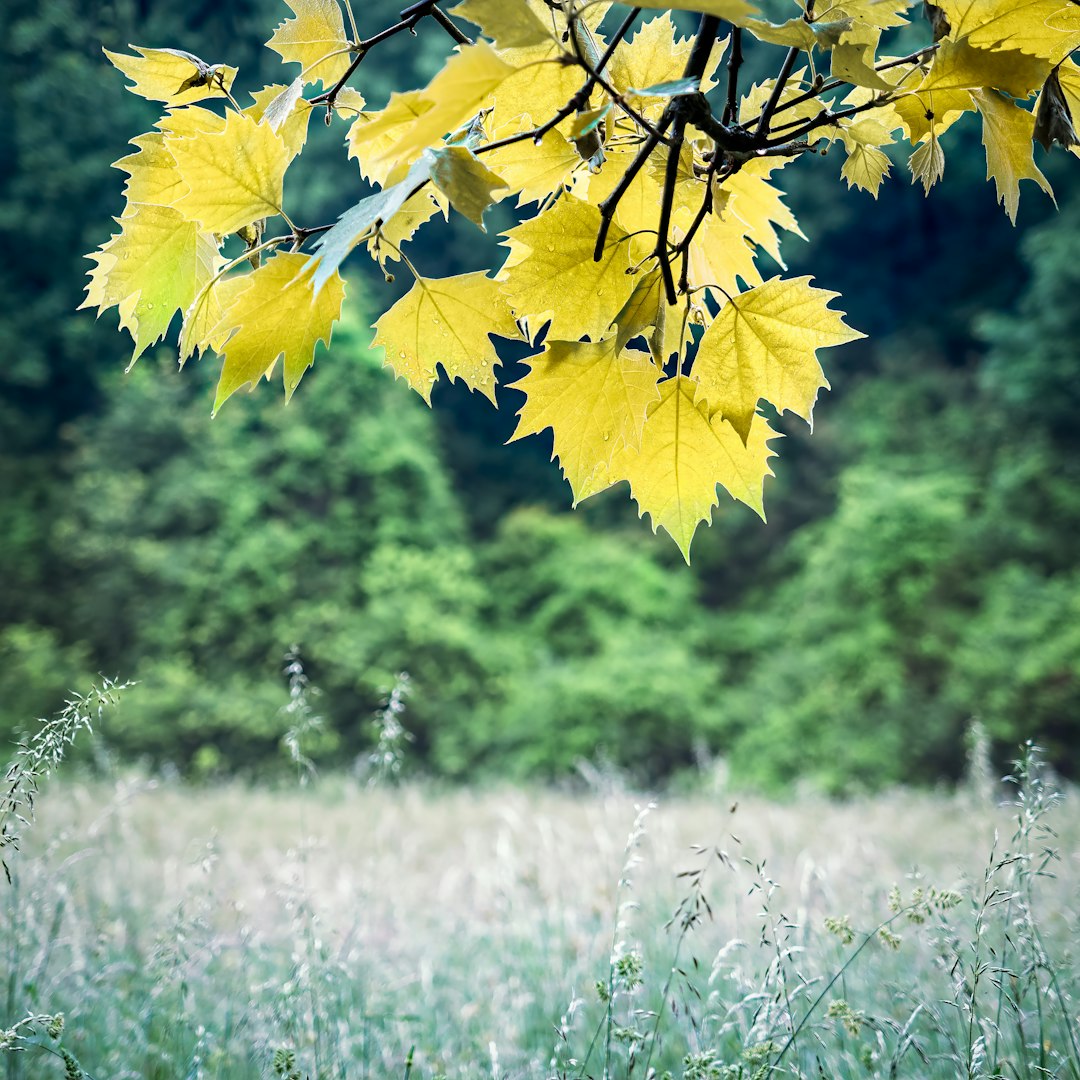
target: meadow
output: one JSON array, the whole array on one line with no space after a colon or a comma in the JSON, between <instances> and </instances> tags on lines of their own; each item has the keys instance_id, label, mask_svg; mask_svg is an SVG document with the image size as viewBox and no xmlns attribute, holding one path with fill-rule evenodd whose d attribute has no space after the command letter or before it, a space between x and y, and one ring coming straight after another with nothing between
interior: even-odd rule
<instances>
[{"instance_id":1,"label":"meadow","mask_svg":"<svg viewBox=\"0 0 1080 1080\"><path fill-rule=\"evenodd\" d=\"M613 1077L736 1078L761 1077L1079 1077L1080 817L1074 792L1056 792L1033 770L1014 786L969 785L949 794L903 791L839 802L804 793L783 802L731 795L720 781L651 802L598 775L576 790L444 789L418 784L369 786L347 776L302 777L304 783L254 787L235 781L200 787L142 774L53 779L39 794L36 820L11 858L12 883L0 885L0 1075L15 1080L68 1076L115 1080L146 1078Z\"/></svg>"}]
</instances>

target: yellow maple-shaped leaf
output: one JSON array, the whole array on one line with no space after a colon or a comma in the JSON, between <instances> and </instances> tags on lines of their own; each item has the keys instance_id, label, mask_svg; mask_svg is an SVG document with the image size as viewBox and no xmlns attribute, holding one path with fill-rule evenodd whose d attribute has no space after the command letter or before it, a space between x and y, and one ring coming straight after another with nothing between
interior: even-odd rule
<instances>
[{"instance_id":1,"label":"yellow maple-shaped leaf","mask_svg":"<svg viewBox=\"0 0 1080 1080\"><path fill-rule=\"evenodd\" d=\"M841 172L849 187L854 186L866 191L876 198L881 184L891 168L891 163L880 147L894 142L890 131L877 119L863 118L840 128L839 135L848 154Z\"/></svg>"},{"instance_id":2,"label":"yellow maple-shaped leaf","mask_svg":"<svg viewBox=\"0 0 1080 1080\"><path fill-rule=\"evenodd\" d=\"M381 155L398 160L440 142L444 135L455 130L477 113L482 105L489 102L492 94L516 69L499 57L488 43L481 41L476 44L462 47L445 65L421 93L422 98L431 103L430 108L419 115L398 141Z\"/></svg>"},{"instance_id":3,"label":"yellow maple-shaped leaf","mask_svg":"<svg viewBox=\"0 0 1080 1080\"><path fill-rule=\"evenodd\" d=\"M875 69L876 54L881 34L880 28L861 22L855 22L852 28L842 34L831 55L831 73L834 78L866 89L890 91L893 84Z\"/></svg>"},{"instance_id":4,"label":"yellow maple-shaped leaf","mask_svg":"<svg viewBox=\"0 0 1080 1080\"><path fill-rule=\"evenodd\" d=\"M630 297L614 319L613 324L616 328L616 347L621 350L632 338L643 336L656 363L662 367L674 353L680 353L691 337L687 315L687 298L681 298L676 305L669 305L659 269L638 275L638 283Z\"/></svg>"},{"instance_id":5,"label":"yellow maple-shaped leaf","mask_svg":"<svg viewBox=\"0 0 1080 1080\"><path fill-rule=\"evenodd\" d=\"M220 132L226 127L226 118L208 109L195 105L168 110L155 124L167 139L193 137L203 134Z\"/></svg>"},{"instance_id":6,"label":"yellow maple-shaped leaf","mask_svg":"<svg viewBox=\"0 0 1080 1080\"><path fill-rule=\"evenodd\" d=\"M965 39L975 48L997 50L1014 50L1045 59L1055 65L1080 46L1080 40L1075 23L1067 19L1071 6L1067 0L942 0L938 5L944 12L950 23L950 38L956 40Z\"/></svg>"},{"instance_id":7,"label":"yellow maple-shaped leaf","mask_svg":"<svg viewBox=\"0 0 1080 1080\"><path fill-rule=\"evenodd\" d=\"M609 80L619 91L641 90L681 80L693 45L693 37L681 37L669 11L644 23L634 36L624 43L612 58L608 71ZM701 80L702 87L706 92L715 85L715 73L726 49L726 39L714 43L708 66ZM663 108L668 100L660 96L639 96L635 97L635 106L647 114Z\"/></svg>"},{"instance_id":8,"label":"yellow maple-shaped leaf","mask_svg":"<svg viewBox=\"0 0 1080 1080\"><path fill-rule=\"evenodd\" d=\"M837 5L827 4L818 6L815 18L832 20L843 18L850 18L867 26L879 29L890 29L905 25L908 21L905 14L917 0L841 0Z\"/></svg>"},{"instance_id":9,"label":"yellow maple-shaped leaf","mask_svg":"<svg viewBox=\"0 0 1080 1080\"><path fill-rule=\"evenodd\" d=\"M688 281L693 288L709 287L733 294L740 290L740 281L749 286L759 285L763 279L756 265L756 248L747 235L747 226L733 212L726 208L707 216L699 229L691 248L688 269Z\"/></svg>"},{"instance_id":10,"label":"yellow maple-shaped leaf","mask_svg":"<svg viewBox=\"0 0 1080 1080\"><path fill-rule=\"evenodd\" d=\"M908 162L912 175L912 183L921 182L924 188L924 193L928 195L930 190L943 176L945 165L945 158L936 134L932 132L928 139L915 148Z\"/></svg>"},{"instance_id":11,"label":"yellow maple-shaped leaf","mask_svg":"<svg viewBox=\"0 0 1080 1080\"><path fill-rule=\"evenodd\" d=\"M829 387L816 356L816 349L835 346L866 336L843 323L843 313L829 308L827 304L839 294L811 287L809 277L783 279L776 277L758 287L731 297L705 332L691 373L697 384L697 400L708 404L710 413L723 415L742 439L748 439L759 399L770 401L779 411L790 410L810 422L818 390Z\"/></svg>"},{"instance_id":12,"label":"yellow maple-shaped leaf","mask_svg":"<svg viewBox=\"0 0 1080 1080\"><path fill-rule=\"evenodd\" d=\"M213 340L225 340L221 350L224 361L216 392L215 413L225 400L244 385L254 386L264 376L269 377L279 357L283 358L283 380L288 401L305 371L312 365L317 342L329 345L333 323L339 318L344 294L344 283L336 271L316 296L310 276L300 276L308 257L301 253L279 253L242 279L209 336Z\"/></svg>"},{"instance_id":13,"label":"yellow maple-shaped leaf","mask_svg":"<svg viewBox=\"0 0 1080 1080\"><path fill-rule=\"evenodd\" d=\"M478 390L494 403L496 382L494 370L500 361L489 334L520 339L520 333L501 293L498 283L480 271L441 279L418 278L410 291L389 309L374 325L376 332L373 345L385 347L386 363L430 405L431 390L437 379L437 366L441 365L450 380L460 379L472 390Z\"/></svg>"},{"instance_id":14,"label":"yellow maple-shaped leaf","mask_svg":"<svg viewBox=\"0 0 1080 1080\"><path fill-rule=\"evenodd\" d=\"M221 327L222 315L238 292L246 286L249 273L245 273L217 278L216 274L222 267L216 266L214 277L200 288L192 303L185 312L179 340L178 357L181 366L194 354L211 350L217 352L223 347L232 327Z\"/></svg>"},{"instance_id":15,"label":"yellow maple-shaped leaf","mask_svg":"<svg viewBox=\"0 0 1080 1080\"><path fill-rule=\"evenodd\" d=\"M362 176L370 182L385 185L391 172L402 165L411 163L422 153L422 149L396 158L389 155L389 151L411 130L418 118L432 108L433 103L422 96L424 91L393 92L386 107L380 111L363 112L353 122L346 137L349 150L348 157L357 159Z\"/></svg>"},{"instance_id":16,"label":"yellow maple-shaped leaf","mask_svg":"<svg viewBox=\"0 0 1080 1080\"><path fill-rule=\"evenodd\" d=\"M494 173L470 150L463 146L448 146L431 152L432 165L429 173L433 183L457 211L475 223L481 230L486 231L483 221L483 213L490 206L501 199L509 192L502 178Z\"/></svg>"},{"instance_id":17,"label":"yellow maple-shaped leaf","mask_svg":"<svg viewBox=\"0 0 1080 1080\"><path fill-rule=\"evenodd\" d=\"M722 188L728 195L728 202L724 212L746 225L745 234L751 242L765 249L780 266L784 265L781 255L778 228L806 239L793 214L783 201L783 193L769 182L772 173L784 166L791 159L757 158L744 164L740 170L724 180Z\"/></svg>"},{"instance_id":18,"label":"yellow maple-shaped leaf","mask_svg":"<svg viewBox=\"0 0 1080 1080\"><path fill-rule=\"evenodd\" d=\"M856 187L868 192L876 199L881 185L891 168L891 164L886 154L875 146L857 143L848 147L847 156L841 170L841 175L845 180L849 188Z\"/></svg>"},{"instance_id":19,"label":"yellow maple-shaped leaf","mask_svg":"<svg viewBox=\"0 0 1080 1080\"><path fill-rule=\"evenodd\" d=\"M1051 68L1049 61L1014 50L993 50L974 48L966 38L958 41L943 40L935 54L929 70L917 90L923 93L930 91L990 88L1002 90L1017 98L1024 99L1044 84Z\"/></svg>"},{"instance_id":20,"label":"yellow maple-shaped leaf","mask_svg":"<svg viewBox=\"0 0 1080 1080\"><path fill-rule=\"evenodd\" d=\"M528 5L504 0L465 0L452 9L452 13L477 25L487 37L491 38L499 49L504 49L535 46L553 40L554 35L549 21L545 22Z\"/></svg>"},{"instance_id":21,"label":"yellow maple-shaped leaf","mask_svg":"<svg viewBox=\"0 0 1080 1080\"><path fill-rule=\"evenodd\" d=\"M580 89L583 79L581 69L571 62L572 52L561 43L561 36L566 32L564 19L549 13L549 20L554 17L563 24L557 40L534 46L500 51L501 58L515 70L493 93L493 109L488 120L492 130L500 131L524 117L532 118L537 125L546 120L570 99ZM567 134L568 121L562 125L563 134Z\"/></svg>"},{"instance_id":22,"label":"yellow maple-shaped leaf","mask_svg":"<svg viewBox=\"0 0 1080 1080\"><path fill-rule=\"evenodd\" d=\"M189 218L200 221L204 229L221 234L231 233L255 221L281 212L284 174L292 158L282 139L268 126L240 113L230 112L222 131L185 138L167 137L166 146L173 155L181 178L190 190L176 205Z\"/></svg>"},{"instance_id":23,"label":"yellow maple-shaped leaf","mask_svg":"<svg viewBox=\"0 0 1080 1080\"><path fill-rule=\"evenodd\" d=\"M208 98L226 96L236 77L237 68L224 65L209 65L195 56L181 50L148 48L130 45L140 56L134 56L102 50L111 63L131 80L130 92L148 99L165 102L169 107L185 105Z\"/></svg>"},{"instance_id":24,"label":"yellow maple-shaped leaf","mask_svg":"<svg viewBox=\"0 0 1080 1080\"><path fill-rule=\"evenodd\" d=\"M961 116L975 108L970 89L932 90L907 94L892 101L892 107L901 120L907 138L913 145L930 139L933 134L938 140Z\"/></svg>"},{"instance_id":25,"label":"yellow maple-shaped leaf","mask_svg":"<svg viewBox=\"0 0 1080 1080\"><path fill-rule=\"evenodd\" d=\"M525 394L527 399L518 414L518 424L510 442L551 428L553 435L553 457L557 457L574 494L575 504L592 491L589 486L598 472L605 476L615 454L625 447L638 448L648 406L659 398L656 385L662 374L647 353L619 350L614 335L598 342L548 341L543 352L524 361L530 368L529 374L511 386Z\"/></svg>"},{"instance_id":26,"label":"yellow maple-shaped leaf","mask_svg":"<svg viewBox=\"0 0 1080 1080\"><path fill-rule=\"evenodd\" d=\"M309 122L313 108L302 96L302 84L298 79L287 86L272 84L250 94L255 103L243 111L257 121L266 122L283 141L291 157L295 158L303 149L306 142Z\"/></svg>"},{"instance_id":27,"label":"yellow maple-shaped leaf","mask_svg":"<svg viewBox=\"0 0 1080 1080\"><path fill-rule=\"evenodd\" d=\"M175 313L187 309L197 292L216 270L217 245L212 236L200 232L197 226L173 208L154 205L134 204L118 222L122 230L89 257L97 263L90 273L87 295L80 308L96 307L99 314L110 307L118 306L121 327L129 331L135 343L132 363L152 344L164 336Z\"/></svg>"},{"instance_id":28,"label":"yellow maple-shaped leaf","mask_svg":"<svg viewBox=\"0 0 1080 1080\"><path fill-rule=\"evenodd\" d=\"M760 16L761 12L752 0L685 0L677 6L682 10L717 16L735 25L744 26L749 21ZM663 0L645 0L637 6L649 9L669 10L673 5Z\"/></svg>"},{"instance_id":29,"label":"yellow maple-shaped leaf","mask_svg":"<svg viewBox=\"0 0 1080 1080\"><path fill-rule=\"evenodd\" d=\"M593 261L593 251L600 225L599 210L580 200L565 195L549 210L526 221L506 233L510 250L500 275L503 292L516 314L535 320L551 315L550 336L564 341L585 336L600 338L635 288L635 278L626 272L631 265L627 235L616 225L611 228L601 261Z\"/></svg>"},{"instance_id":30,"label":"yellow maple-shaped leaf","mask_svg":"<svg viewBox=\"0 0 1080 1080\"><path fill-rule=\"evenodd\" d=\"M295 17L286 20L277 27L267 46L280 54L285 62L300 63L302 70L301 77L305 83L321 82L326 87L330 87L344 74L350 65L349 41L345 31L341 10L337 0L285 0Z\"/></svg>"},{"instance_id":31,"label":"yellow maple-shaped leaf","mask_svg":"<svg viewBox=\"0 0 1080 1080\"><path fill-rule=\"evenodd\" d=\"M164 136L159 132L150 132L129 141L138 151L112 163L114 167L129 174L123 193L128 203L143 203L164 206L172 206L190 190L180 177L172 153L165 147Z\"/></svg>"},{"instance_id":32,"label":"yellow maple-shaped leaf","mask_svg":"<svg viewBox=\"0 0 1080 1080\"><path fill-rule=\"evenodd\" d=\"M729 422L718 416L710 417L704 407L695 403L696 383L683 375L659 382L659 398L648 411L638 448L625 448L612 460L608 481L628 480L641 516L649 512L654 532L661 527L673 537L688 563L693 536L701 521L711 521L712 509L718 505L717 484L723 486L733 498L749 506L763 518L763 479L772 474L767 461L774 455L768 446L769 440L779 437L760 415L755 418L750 437L745 443Z\"/></svg>"},{"instance_id":33,"label":"yellow maple-shaped leaf","mask_svg":"<svg viewBox=\"0 0 1080 1080\"><path fill-rule=\"evenodd\" d=\"M489 152L481 152L482 160L498 174L511 191L517 193L519 206L545 199L568 181L574 169L583 164L575 148L556 129L546 133L538 146L529 138Z\"/></svg>"},{"instance_id":34,"label":"yellow maple-shaped leaf","mask_svg":"<svg viewBox=\"0 0 1080 1080\"><path fill-rule=\"evenodd\" d=\"M397 261L401 259L400 245L411 239L419 228L441 210L447 215L448 205L440 193L422 189L407 199L399 210L379 226L378 231L368 240L367 247L370 254L379 261Z\"/></svg>"},{"instance_id":35,"label":"yellow maple-shaped leaf","mask_svg":"<svg viewBox=\"0 0 1080 1080\"><path fill-rule=\"evenodd\" d=\"M1011 221L1015 223L1019 200L1019 182L1024 179L1034 180L1042 190L1053 198L1052 188L1046 178L1034 163L1033 152L1034 115L1023 108L991 91L976 91L973 95L983 121L983 141L987 158L987 179L994 178L999 203L1003 204Z\"/></svg>"}]
</instances>

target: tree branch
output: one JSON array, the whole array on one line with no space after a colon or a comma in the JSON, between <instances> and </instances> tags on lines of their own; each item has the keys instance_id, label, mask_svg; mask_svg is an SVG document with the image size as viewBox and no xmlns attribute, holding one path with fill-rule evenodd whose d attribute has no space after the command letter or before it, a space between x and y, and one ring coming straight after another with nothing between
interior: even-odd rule
<instances>
[{"instance_id":1,"label":"tree branch","mask_svg":"<svg viewBox=\"0 0 1080 1080\"><path fill-rule=\"evenodd\" d=\"M728 63L727 99L721 122L726 125L738 124L738 81L739 71L743 60L742 41L742 27L732 26L730 53Z\"/></svg>"},{"instance_id":2,"label":"tree branch","mask_svg":"<svg viewBox=\"0 0 1080 1080\"><path fill-rule=\"evenodd\" d=\"M755 131L759 137L767 136L769 123L778 105L783 91L800 51L798 48L792 47L788 51L774 85L769 99L758 119Z\"/></svg>"},{"instance_id":3,"label":"tree branch","mask_svg":"<svg viewBox=\"0 0 1080 1080\"><path fill-rule=\"evenodd\" d=\"M347 69L331 89L309 100L312 105L324 104L333 109L338 95L348 82L370 49L405 30L412 32L423 17L431 15L458 44L472 44L472 39L466 36L437 5L437 0L420 0L399 12L399 21L369 38L354 44L352 48L356 55Z\"/></svg>"}]
</instances>

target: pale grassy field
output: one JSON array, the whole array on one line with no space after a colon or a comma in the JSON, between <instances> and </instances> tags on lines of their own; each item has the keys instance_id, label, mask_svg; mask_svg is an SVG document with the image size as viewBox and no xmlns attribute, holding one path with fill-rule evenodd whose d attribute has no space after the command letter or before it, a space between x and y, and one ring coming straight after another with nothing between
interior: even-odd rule
<instances>
[{"instance_id":1,"label":"pale grassy field","mask_svg":"<svg viewBox=\"0 0 1080 1080\"><path fill-rule=\"evenodd\" d=\"M1046 812L1034 806L1017 840L1018 811L959 795L898 793L841 804L805 797L786 805L722 795L664 799L640 820L644 797L618 792L579 795L534 791L439 792L419 787L368 790L339 779L316 780L311 790L194 787L129 777L109 785L59 780L42 791L37 821L13 861L14 886L0 885L0 1029L31 1013L66 1015L59 1042L37 1028L25 1053L0 1053L0 1077L63 1077L65 1064L50 1052L65 1047L94 1078L401 1077L646 1077L650 1068L677 1077L1078 1077L1080 829L1075 795ZM917 888L957 891L953 896L894 917L899 946L863 936L891 916L889 893L896 885L906 906ZM1053 879L1034 876L1045 845L1057 852ZM614 990L610 1024L602 997ZM664 927L685 897L682 917ZM676 875L704 867L702 878Z\"/></svg>"}]
</instances>

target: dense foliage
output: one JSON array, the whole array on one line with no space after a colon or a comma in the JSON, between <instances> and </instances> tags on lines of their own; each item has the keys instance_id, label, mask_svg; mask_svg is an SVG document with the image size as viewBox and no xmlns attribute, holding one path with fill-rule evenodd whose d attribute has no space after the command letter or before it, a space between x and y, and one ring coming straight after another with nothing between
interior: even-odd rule
<instances>
[{"instance_id":1,"label":"dense foliage","mask_svg":"<svg viewBox=\"0 0 1080 1080\"><path fill-rule=\"evenodd\" d=\"M9 78L3 86L6 154L17 166L0 177L0 229L24 255L9 279L0 328L11 362L0 375L0 463L9 565L0 604L0 706L7 731L52 707L67 688L98 669L141 680L103 734L117 750L200 768L246 767L273 757L285 725L279 657L297 641L323 694L324 757L346 762L369 743L371 713L400 669L413 676L405 723L418 736L412 753L436 772L565 775L579 759L608 760L648 780L669 775L704 753L729 757L738 777L777 787L801 776L832 788L939 779L962 769L964 727L977 714L1002 748L1029 734L1048 742L1059 767L1068 769L1080 715L1079 587L1073 541L1079 521L1075 383L1076 206L1025 236L1022 257L985 184L978 130L962 118L937 201L886 185L877 202L838 190L820 162L790 188L790 200L815 242L812 265L798 248L787 252L793 275L811 269L840 290L876 344L840 350L830 374L838 394L812 439L782 418L772 421L788 434L768 528L725 515L695 542L694 571L638 536L620 501L601 494L570 520L535 439L498 448L514 429L480 397L437 385L434 415L391 384L355 312L378 302L362 278L353 283L350 317L287 411L267 394L233 400L212 423L203 404L210 377L205 361L168 376L175 353L155 347L122 382L109 336L67 314L78 291L78 257L114 200L107 150L154 118L121 94L96 48L136 39L173 42L256 69L241 48L277 5L254 3L180 13L109 6L3 15ZM363 65L370 100L385 100L405 69L423 84L447 55L443 41L421 34L412 53L401 36ZM313 221L345 209L322 167L340 133L314 124L299 196ZM462 249L419 235L416 260L460 274ZM72 86L91 107L78 125L64 103ZM69 142L63 153L37 134L54 121ZM520 352L503 352L507 383L521 380ZM514 224L503 205L488 213L489 223ZM499 401L512 412L522 398L500 389Z\"/></svg>"}]
</instances>

